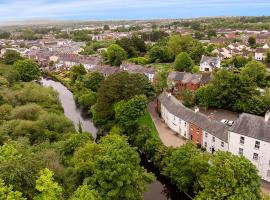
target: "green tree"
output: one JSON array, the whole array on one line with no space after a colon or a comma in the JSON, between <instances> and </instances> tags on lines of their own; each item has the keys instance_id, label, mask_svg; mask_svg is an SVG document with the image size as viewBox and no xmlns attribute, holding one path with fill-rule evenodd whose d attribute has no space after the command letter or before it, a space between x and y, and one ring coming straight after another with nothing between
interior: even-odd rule
<instances>
[{"instance_id":1,"label":"green tree","mask_svg":"<svg viewBox=\"0 0 270 200\"><path fill-rule=\"evenodd\" d=\"M115 112L115 116L116 120L119 124L119 125L123 132L129 133L134 131L136 127L138 118L143 115L144 112L147 106L147 97L144 95L139 95L135 96L129 100L125 101L123 100L115 104L114 108Z\"/></svg>"},{"instance_id":2,"label":"green tree","mask_svg":"<svg viewBox=\"0 0 270 200\"><path fill-rule=\"evenodd\" d=\"M163 174L171 179L173 183L175 183L179 190L187 192L190 191L198 191L198 185L200 177L204 174L206 174L209 166L208 161L208 155L195 147L193 144L189 143L176 149L167 157L165 157L163 162L165 166L161 174Z\"/></svg>"},{"instance_id":3,"label":"green tree","mask_svg":"<svg viewBox=\"0 0 270 200\"><path fill-rule=\"evenodd\" d=\"M265 59L266 63L268 63L269 65L270 61L270 50L268 50L266 54L266 61Z\"/></svg>"},{"instance_id":4,"label":"green tree","mask_svg":"<svg viewBox=\"0 0 270 200\"><path fill-rule=\"evenodd\" d=\"M40 77L41 73L38 65L35 61L28 59L24 60L21 60L14 63L14 68L18 71L20 76L22 80L23 81L27 82L31 81L36 80Z\"/></svg>"},{"instance_id":5,"label":"green tree","mask_svg":"<svg viewBox=\"0 0 270 200\"><path fill-rule=\"evenodd\" d=\"M23 59L17 51L12 50L8 50L4 53L3 58L3 60L5 64L13 65L16 62Z\"/></svg>"},{"instance_id":6,"label":"green tree","mask_svg":"<svg viewBox=\"0 0 270 200\"><path fill-rule=\"evenodd\" d=\"M256 43L256 38L254 36L250 36L248 39L248 42L251 47L255 47Z\"/></svg>"},{"instance_id":7,"label":"green tree","mask_svg":"<svg viewBox=\"0 0 270 200\"><path fill-rule=\"evenodd\" d=\"M83 65L77 65L79 66L75 66L71 67L70 72L70 78L72 83L74 83L77 79L77 78L86 74L87 73L86 70Z\"/></svg>"},{"instance_id":8,"label":"green tree","mask_svg":"<svg viewBox=\"0 0 270 200\"><path fill-rule=\"evenodd\" d=\"M109 124L110 122L114 120L114 109L113 105L118 102L122 100L126 100L132 98L133 96L143 94L147 96L148 98L154 96L154 89L150 82L144 75L138 74L130 74L126 72L117 73L109 76L105 80L101 85L98 91L98 95L97 102L92 109L93 119L96 124L100 126L104 126Z\"/></svg>"},{"instance_id":9,"label":"green tree","mask_svg":"<svg viewBox=\"0 0 270 200\"><path fill-rule=\"evenodd\" d=\"M100 145L106 150L104 154L96 157L95 166L95 170L94 174L90 177L88 181L93 188L98 191L102 199L107 200L117 200L121 199L138 200L142 199L142 194L146 188L146 184L153 180L153 175L148 173L144 168L140 166L140 159L138 154L135 149L131 148L127 142L127 138L116 135L108 135L110 136L102 137Z\"/></svg>"},{"instance_id":10,"label":"green tree","mask_svg":"<svg viewBox=\"0 0 270 200\"><path fill-rule=\"evenodd\" d=\"M228 152L219 152L212 157L210 161L211 163L209 168L208 173L202 175L199 182L202 188L198 194L195 199L198 200L209 200L207 199L216 200L225 200L229 199L234 200L246 199L253 200L261 200L260 189L260 178L257 171L256 167L252 163L242 156L241 157L233 155Z\"/></svg>"},{"instance_id":11,"label":"green tree","mask_svg":"<svg viewBox=\"0 0 270 200\"><path fill-rule=\"evenodd\" d=\"M163 72L158 72L158 74L156 76L156 81L155 88L157 92L161 92L164 88L167 88L167 82L168 72L166 71L161 71Z\"/></svg>"},{"instance_id":12,"label":"green tree","mask_svg":"<svg viewBox=\"0 0 270 200\"><path fill-rule=\"evenodd\" d=\"M113 66L120 66L123 60L125 60L127 57L127 55L124 49L118 45L117 44L113 44L109 46L107 50L106 55L105 62Z\"/></svg>"},{"instance_id":13,"label":"green tree","mask_svg":"<svg viewBox=\"0 0 270 200\"><path fill-rule=\"evenodd\" d=\"M193 61L190 57L186 52L183 52L181 53L175 58L174 67L176 71L181 71L190 72L192 69L193 65Z\"/></svg>"},{"instance_id":14,"label":"green tree","mask_svg":"<svg viewBox=\"0 0 270 200\"><path fill-rule=\"evenodd\" d=\"M92 105L93 106L96 102L97 100L97 96L96 92L94 92L90 90L84 90L84 91L81 95L80 94L77 98L79 105L86 109L90 109Z\"/></svg>"},{"instance_id":15,"label":"green tree","mask_svg":"<svg viewBox=\"0 0 270 200\"><path fill-rule=\"evenodd\" d=\"M106 24L105 24L103 28L105 31L108 30L110 30L110 26Z\"/></svg>"},{"instance_id":16,"label":"green tree","mask_svg":"<svg viewBox=\"0 0 270 200\"><path fill-rule=\"evenodd\" d=\"M167 48L163 46L158 45L154 45L149 51L148 53L149 57L149 61L152 62L158 63L160 62L162 63L171 61L172 59L169 52L168 48Z\"/></svg>"},{"instance_id":17,"label":"green tree","mask_svg":"<svg viewBox=\"0 0 270 200\"><path fill-rule=\"evenodd\" d=\"M83 87L85 87L92 90L92 91L96 92L100 86L100 84L104 81L104 77L101 73L97 72L91 72L93 73L88 73L83 76L82 79Z\"/></svg>"},{"instance_id":18,"label":"green tree","mask_svg":"<svg viewBox=\"0 0 270 200\"><path fill-rule=\"evenodd\" d=\"M241 72L241 76L245 76L249 78L250 80L254 82L260 87L262 87L266 85L266 79L267 75L266 66L263 64L257 61L251 61L247 63L244 68L242 68Z\"/></svg>"},{"instance_id":19,"label":"green tree","mask_svg":"<svg viewBox=\"0 0 270 200\"><path fill-rule=\"evenodd\" d=\"M5 200L25 200L27 199L22 197L22 193L17 191L13 191L13 187L12 185L8 186L5 185L3 180L1 178L0 181L0 199Z\"/></svg>"},{"instance_id":20,"label":"green tree","mask_svg":"<svg viewBox=\"0 0 270 200\"><path fill-rule=\"evenodd\" d=\"M87 185L83 185L79 187L78 188L70 199L71 200L101 200L101 199L97 191L93 189L89 188L91 187Z\"/></svg>"},{"instance_id":21,"label":"green tree","mask_svg":"<svg viewBox=\"0 0 270 200\"><path fill-rule=\"evenodd\" d=\"M62 191L62 189L60 185L54 181L54 177L53 179L54 173L49 170L50 169L45 168L44 170L40 171L40 176L36 181L36 189L38 192L34 198L32 199L37 200L57 200L61 199Z\"/></svg>"}]
</instances>

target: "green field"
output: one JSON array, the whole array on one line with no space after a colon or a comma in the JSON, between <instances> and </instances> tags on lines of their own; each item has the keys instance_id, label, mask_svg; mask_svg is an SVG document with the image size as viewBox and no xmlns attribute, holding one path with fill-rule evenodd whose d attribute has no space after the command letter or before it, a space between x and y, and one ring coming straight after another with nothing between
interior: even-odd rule
<instances>
[{"instance_id":1,"label":"green field","mask_svg":"<svg viewBox=\"0 0 270 200\"><path fill-rule=\"evenodd\" d=\"M145 112L145 114L141 117L140 117L138 121L139 125L143 126L143 125L148 127L151 131L152 136L158 138L159 140L159 136L158 131L157 131L155 126L149 113L150 112Z\"/></svg>"}]
</instances>

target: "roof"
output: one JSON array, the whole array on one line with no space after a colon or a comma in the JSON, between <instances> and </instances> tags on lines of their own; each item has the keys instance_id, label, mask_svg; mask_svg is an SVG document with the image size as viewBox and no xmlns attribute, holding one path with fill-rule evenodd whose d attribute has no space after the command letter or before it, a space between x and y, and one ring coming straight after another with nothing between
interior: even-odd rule
<instances>
[{"instance_id":1,"label":"roof","mask_svg":"<svg viewBox=\"0 0 270 200\"><path fill-rule=\"evenodd\" d=\"M180 81L184 83L192 82L194 84L199 84L203 85L209 82L211 78L210 75L211 74L200 74L196 73L192 74L193 73L179 72L170 72L168 76L168 80L173 81Z\"/></svg>"},{"instance_id":2,"label":"roof","mask_svg":"<svg viewBox=\"0 0 270 200\"><path fill-rule=\"evenodd\" d=\"M219 57L215 57L205 56L203 55L201 59L200 63L205 63L205 62L209 64L210 66L215 67L220 61Z\"/></svg>"},{"instance_id":3,"label":"roof","mask_svg":"<svg viewBox=\"0 0 270 200\"><path fill-rule=\"evenodd\" d=\"M243 135L260 140L268 142L270 142L270 120L267 121L269 122L266 122L264 117L262 117L245 113L244 113L240 115L239 119L235 121L234 125L230 128L230 131Z\"/></svg>"},{"instance_id":4,"label":"roof","mask_svg":"<svg viewBox=\"0 0 270 200\"><path fill-rule=\"evenodd\" d=\"M267 49L263 48L257 48L256 51L256 53L263 53L267 52Z\"/></svg>"},{"instance_id":5,"label":"roof","mask_svg":"<svg viewBox=\"0 0 270 200\"><path fill-rule=\"evenodd\" d=\"M155 74L156 72L157 71L153 68L149 68L139 65L131 63L125 62L123 62L121 66L119 67L125 71L128 71L130 73L136 73L151 74Z\"/></svg>"},{"instance_id":6,"label":"roof","mask_svg":"<svg viewBox=\"0 0 270 200\"><path fill-rule=\"evenodd\" d=\"M172 114L189 123L195 124L197 126L216 137L225 142L228 142L228 131L229 127L226 125L220 122L211 119L205 115L199 112L196 113L196 112L186 107L173 96L168 94L167 92L164 92L159 95L158 99L163 106Z\"/></svg>"}]
</instances>

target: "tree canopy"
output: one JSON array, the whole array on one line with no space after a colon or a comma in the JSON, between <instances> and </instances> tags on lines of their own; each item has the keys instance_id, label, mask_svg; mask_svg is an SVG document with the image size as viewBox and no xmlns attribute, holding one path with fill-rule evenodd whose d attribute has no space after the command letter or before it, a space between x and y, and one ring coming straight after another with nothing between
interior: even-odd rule
<instances>
[{"instance_id":1,"label":"tree canopy","mask_svg":"<svg viewBox=\"0 0 270 200\"><path fill-rule=\"evenodd\" d=\"M32 60L28 59L24 60L20 60L14 63L14 67L19 73L21 80L27 82L31 81L36 80L40 77L41 73L38 64Z\"/></svg>"}]
</instances>

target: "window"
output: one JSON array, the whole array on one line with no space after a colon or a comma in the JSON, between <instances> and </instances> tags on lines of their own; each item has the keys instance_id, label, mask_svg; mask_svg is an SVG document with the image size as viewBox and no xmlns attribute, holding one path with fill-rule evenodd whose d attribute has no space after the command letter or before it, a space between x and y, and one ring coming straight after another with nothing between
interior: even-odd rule
<instances>
[{"instance_id":1,"label":"window","mask_svg":"<svg viewBox=\"0 0 270 200\"><path fill-rule=\"evenodd\" d=\"M244 144L244 141L245 139L242 135L240 138L240 144Z\"/></svg>"},{"instance_id":2,"label":"window","mask_svg":"<svg viewBox=\"0 0 270 200\"><path fill-rule=\"evenodd\" d=\"M221 142L221 147L224 147L224 142Z\"/></svg>"},{"instance_id":3,"label":"window","mask_svg":"<svg viewBox=\"0 0 270 200\"><path fill-rule=\"evenodd\" d=\"M205 133L205 138L207 138L208 134L209 133Z\"/></svg>"},{"instance_id":4,"label":"window","mask_svg":"<svg viewBox=\"0 0 270 200\"><path fill-rule=\"evenodd\" d=\"M187 124L185 121L185 128Z\"/></svg>"},{"instance_id":5,"label":"window","mask_svg":"<svg viewBox=\"0 0 270 200\"><path fill-rule=\"evenodd\" d=\"M259 154L255 153L253 155L253 160L257 161L258 159L258 155Z\"/></svg>"},{"instance_id":6,"label":"window","mask_svg":"<svg viewBox=\"0 0 270 200\"><path fill-rule=\"evenodd\" d=\"M175 121L175 117L174 115L174 119Z\"/></svg>"},{"instance_id":7,"label":"window","mask_svg":"<svg viewBox=\"0 0 270 200\"><path fill-rule=\"evenodd\" d=\"M205 142L205 148L207 148L207 142Z\"/></svg>"},{"instance_id":8,"label":"window","mask_svg":"<svg viewBox=\"0 0 270 200\"><path fill-rule=\"evenodd\" d=\"M239 152L238 153L239 155L243 155L243 149L241 148L239 148Z\"/></svg>"},{"instance_id":9,"label":"window","mask_svg":"<svg viewBox=\"0 0 270 200\"><path fill-rule=\"evenodd\" d=\"M212 140L214 143L215 141L215 137L213 135Z\"/></svg>"},{"instance_id":10,"label":"window","mask_svg":"<svg viewBox=\"0 0 270 200\"><path fill-rule=\"evenodd\" d=\"M255 141L255 149L259 149L260 147L260 142L259 141Z\"/></svg>"}]
</instances>

